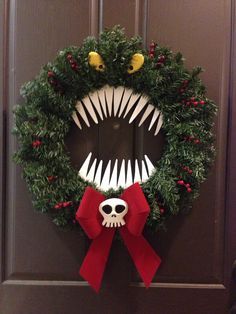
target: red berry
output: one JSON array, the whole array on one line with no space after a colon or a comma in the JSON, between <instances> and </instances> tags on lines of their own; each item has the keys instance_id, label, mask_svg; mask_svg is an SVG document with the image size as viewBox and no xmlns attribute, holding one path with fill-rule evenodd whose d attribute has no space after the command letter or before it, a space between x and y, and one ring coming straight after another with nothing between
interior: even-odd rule
<instances>
[{"instance_id":1,"label":"red berry","mask_svg":"<svg viewBox=\"0 0 236 314\"><path fill-rule=\"evenodd\" d=\"M149 56L150 58L154 58L154 54L152 53L150 53Z\"/></svg>"},{"instance_id":2,"label":"red berry","mask_svg":"<svg viewBox=\"0 0 236 314\"><path fill-rule=\"evenodd\" d=\"M188 183L186 183L185 186L186 188L190 188L190 184Z\"/></svg>"},{"instance_id":3,"label":"red berry","mask_svg":"<svg viewBox=\"0 0 236 314\"><path fill-rule=\"evenodd\" d=\"M153 41L150 45L151 48L155 48L156 45Z\"/></svg>"},{"instance_id":4,"label":"red berry","mask_svg":"<svg viewBox=\"0 0 236 314\"><path fill-rule=\"evenodd\" d=\"M195 139L194 142L195 144L199 144L200 142L200 140L199 139Z\"/></svg>"},{"instance_id":5,"label":"red berry","mask_svg":"<svg viewBox=\"0 0 236 314\"><path fill-rule=\"evenodd\" d=\"M54 208L56 209L60 209L62 207L62 203L59 203L55 205Z\"/></svg>"},{"instance_id":6,"label":"red berry","mask_svg":"<svg viewBox=\"0 0 236 314\"><path fill-rule=\"evenodd\" d=\"M49 77L54 77L54 72L50 71L49 70L47 74L48 76Z\"/></svg>"},{"instance_id":7,"label":"red berry","mask_svg":"<svg viewBox=\"0 0 236 314\"><path fill-rule=\"evenodd\" d=\"M198 105L198 101L194 101L193 103L195 107L196 106Z\"/></svg>"},{"instance_id":8,"label":"red berry","mask_svg":"<svg viewBox=\"0 0 236 314\"><path fill-rule=\"evenodd\" d=\"M190 104L189 100L188 102L187 100L186 105L189 106Z\"/></svg>"},{"instance_id":9,"label":"red berry","mask_svg":"<svg viewBox=\"0 0 236 314\"><path fill-rule=\"evenodd\" d=\"M39 147L41 145L41 141L40 140L36 140L32 142L32 146L35 148Z\"/></svg>"},{"instance_id":10,"label":"red berry","mask_svg":"<svg viewBox=\"0 0 236 314\"><path fill-rule=\"evenodd\" d=\"M183 83L185 85L186 85L190 82L188 80L184 80Z\"/></svg>"},{"instance_id":11,"label":"red berry","mask_svg":"<svg viewBox=\"0 0 236 314\"><path fill-rule=\"evenodd\" d=\"M187 192L190 193L192 192L192 189L191 188L187 188Z\"/></svg>"},{"instance_id":12,"label":"red berry","mask_svg":"<svg viewBox=\"0 0 236 314\"><path fill-rule=\"evenodd\" d=\"M177 184L182 185L184 185L185 184L183 180L179 180L178 179Z\"/></svg>"},{"instance_id":13,"label":"red berry","mask_svg":"<svg viewBox=\"0 0 236 314\"><path fill-rule=\"evenodd\" d=\"M48 176L47 178L50 183L52 181L56 178L53 176Z\"/></svg>"},{"instance_id":14,"label":"red berry","mask_svg":"<svg viewBox=\"0 0 236 314\"><path fill-rule=\"evenodd\" d=\"M70 54L68 54L67 57L68 60L72 59L72 55Z\"/></svg>"},{"instance_id":15,"label":"red berry","mask_svg":"<svg viewBox=\"0 0 236 314\"><path fill-rule=\"evenodd\" d=\"M202 105L206 104L205 103L205 101L201 100L199 103Z\"/></svg>"},{"instance_id":16,"label":"red berry","mask_svg":"<svg viewBox=\"0 0 236 314\"><path fill-rule=\"evenodd\" d=\"M160 208L160 214L164 214L165 211L164 208Z\"/></svg>"},{"instance_id":17,"label":"red berry","mask_svg":"<svg viewBox=\"0 0 236 314\"><path fill-rule=\"evenodd\" d=\"M191 102L192 102L196 99L193 97L190 98Z\"/></svg>"},{"instance_id":18,"label":"red berry","mask_svg":"<svg viewBox=\"0 0 236 314\"><path fill-rule=\"evenodd\" d=\"M188 171L189 174L192 174L193 172L190 168Z\"/></svg>"},{"instance_id":19,"label":"red berry","mask_svg":"<svg viewBox=\"0 0 236 314\"><path fill-rule=\"evenodd\" d=\"M62 206L63 204L63 207L67 207L71 205L73 203L70 201L66 201L68 202L63 202Z\"/></svg>"},{"instance_id":20,"label":"red berry","mask_svg":"<svg viewBox=\"0 0 236 314\"><path fill-rule=\"evenodd\" d=\"M165 56L164 55L160 55L158 58L159 61L164 62L165 60Z\"/></svg>"}]
</instances>

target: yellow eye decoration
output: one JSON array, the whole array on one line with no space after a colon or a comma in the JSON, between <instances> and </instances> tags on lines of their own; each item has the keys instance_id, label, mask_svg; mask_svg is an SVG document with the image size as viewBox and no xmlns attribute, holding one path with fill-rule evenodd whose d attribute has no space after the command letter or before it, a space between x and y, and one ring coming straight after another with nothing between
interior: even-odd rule
<instances>
[{"instance_id":1,"label":"yellow eye decoration","mask_svg":"<svg viewBox=\"0 0 236 314\"><path fill-rule=\"evenodd\" d=\"M103 72L105 69L105 65L103 61L101 56L96 52L93 51L88 54L88 61L90 65L90 66L94 67L96 71L98 71Z\"/></svg>"},{"instance_id":2,"label":"yellow eye decoration","mask_svg":"<svg viewBox=\"0 0 236 314\"><path fill-rule=\"evenodd\" d=\"M143 65L144 61L144 56L142 54L138 53L137 53L133 55L131 60L130 65L127 71L130 74L134 73L140 69Z\"/></svg>"}]
</instances>

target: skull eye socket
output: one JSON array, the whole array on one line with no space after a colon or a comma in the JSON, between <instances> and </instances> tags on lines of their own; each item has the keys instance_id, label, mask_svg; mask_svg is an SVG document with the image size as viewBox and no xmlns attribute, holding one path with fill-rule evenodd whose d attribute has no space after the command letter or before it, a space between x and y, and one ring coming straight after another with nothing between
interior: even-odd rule
<instances>
[{"instance_id":1,"label":"skull eye socket","mask_svg":"<svg viewBox=\"0 0 236 314\"><path fill-rule=\"evenodd\" d=\"M125 210L125 206L123 205L116 205L115 209L117 213L121 213Z\"/></svg>"},{"instance_id":2,"label":"skull eye socket","mask_svg":"<svg viewBox=\"0 0 236 314\"><path fill-rule=\"evenodd\" d=\"M112 211L112 207L109 205L104 205L102 208L102 209L106 214L110 214Z\"/></svg>"}]
</instances>

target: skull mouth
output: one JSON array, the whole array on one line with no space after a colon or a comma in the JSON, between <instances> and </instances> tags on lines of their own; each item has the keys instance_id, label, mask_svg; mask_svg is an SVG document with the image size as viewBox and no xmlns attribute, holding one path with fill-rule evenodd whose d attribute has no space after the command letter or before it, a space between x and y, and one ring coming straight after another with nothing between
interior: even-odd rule
<instances>
[{"instance_id":1,"label":"skull mouth","mask_svg":"<svg viewBox=\"0 0 236 314\"><path fill-rule=\"evenodd\" d=\"M122 119L129 118L129 124L136 122L139 128L148 121L148 131L154 132L153 135L156 136L159 132L163 123L163 118L162 114L157 108L152 105L148 96L144 94L137 94L131 89L123 86L115 87L106 85L102 88L92 93L90 93L84 98L76 103L76 111L73 112L72 119L81 131L85 126L90 127L93 123L97 124L105 119L114 117ZM155 168L149 157L145 153L141 161L136 159L133 161L124 159L119 163L117 158L116 161L108 160L107 164L93 156L91 151L87 156L79 170L79 174L84 180L95 183L98 187L104 191L111 189L117 190L120 187L125 188L136 182L142 183L147 181L152 174Z\"/></svg>"}]
</instances>

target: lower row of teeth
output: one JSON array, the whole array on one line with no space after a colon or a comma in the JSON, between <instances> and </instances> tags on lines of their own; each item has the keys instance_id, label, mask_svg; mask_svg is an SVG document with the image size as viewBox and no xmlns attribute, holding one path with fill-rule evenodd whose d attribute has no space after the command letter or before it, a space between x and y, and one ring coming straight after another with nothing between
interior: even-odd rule
<instances>
[{"instance_id":1,"label":"lower row of teeth","mask_svg":"<svg viewBox=\"0 0 236 314\"><path fill-rule=\"evenodd\" d=\"M79 175L86 181L94 182L98 187L105 191L111 188L116 189L120 187L126 188L134 183L138 182L141 183L147 181L147 180L154 170L155 168L150 160L147 155L144 155L144 160L141 161L141 168L136 158L133 169L131 165L131 160L126 161L123 159L120 166L118 171L118 160L116 159L112 170L111 161L110 159L105 168L103 160L97 161L96 157L91 164L92 153L90 152L79 171ZM105 171L102 170L105 169Z\"/></svg>"}]
</instances>

